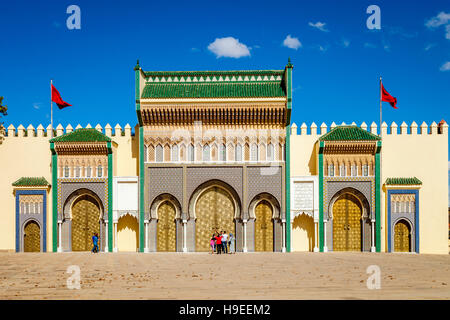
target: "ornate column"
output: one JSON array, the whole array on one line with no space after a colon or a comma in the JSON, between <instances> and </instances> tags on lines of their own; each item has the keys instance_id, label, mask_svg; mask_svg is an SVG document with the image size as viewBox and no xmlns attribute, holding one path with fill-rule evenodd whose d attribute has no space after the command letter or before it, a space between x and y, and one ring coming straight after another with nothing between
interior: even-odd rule
<instances>
[{"instance_id":1,"label":"ornate column","mask_svg":"<svg viewBox=\"0 0 450 320\"><path fill-rule=\"evenodd\" d=\"M243 219L243 252L247 252L247 219Z\"/></svg>"},{"instance_id":2,"label":"ornate column","mask_svg":"<svg viewBox=\"0 0 450 320\"><path fill-rule=\"evenodd\" d=\"M319 229L318 221L314 221L315 231L314 236L315 234L315 241L314 248L314 252L319 252L318 241L319 240L318 237L318 227Z\"/></svg>"},{"instance_id":3,"label":"ornate column","mask_svg":"<svg viewBox=\"0 0 450 320\"><path fill-rule=\"evenodd\" d=\"M284 219L282 219L282 252L286 252L286 220Z\"/></svg>"},{"instance_id":4,"label":"ornate column","mask_svg":"<svg viewBox=\"0 0 450 320\"><path fill-rule=\"evenodd\" d=\"M105 252L108 252L108 246L109 248L108 239L108 221L105 221L106 230L105 235L106 242L105 245Z\"/></svg>"},{"instance_id":5,"label":"ornate column","mask_svg":"<svg viewBox=\"0 0 450 320\"><path fill-rule=\"evenodd\" d=\"M183 226L183 252L187 252L188 251L187 248L187 220L185 219L182 220Z\"/></svg>"},{"instance_id":6,"label":"ornate column","mask_svg":"<svg viewBox=\"0 0 450 320\"><path fill-rule=\"evenodd\" d=\"M323 252L328 252L327 243L327 227L326 229L327 223L329 221L325 220L324 221L324 245Z\"/></svg>"},{"instance_id":7,"label":"ornate column","mask_svg":"<svg viewBox=\"0 0 450 320\"><path fill-rule=\"evenodd\" d=\"M115 221L114 224L114 247L113 251L116 252L118 252L118 246L117 248L118 243L117 234L117 221Z\"/></svg>"},{"instance_id":8,"label":"ornate column","mask_svg":"<svg viewBox=\"0 0 450 320\"><path fill-rule=\"evenodd\" d=\"M63 252L62 247L62 221L58 221L58 232L59 230L58 239L58 247L57 252Z\"/></svg>"},{"instance_id":9,"label":"ornate column","mask_svg":"<svg viewBox=\"0 0 450 320\"><path fill-rule=\"evenodd\" d=\"M376 252L375 235L375 219L372 219L371 222L371 241L372 239L371 244L372 244L371 248L371 252Z\"/></svg>"},{"instance_id":10,"label":"ornate column","mask_svg":"<svg viewBox=\"0 0 450 320\"><path fill-rule=\"evenodd\" d=\"M145 228L145 232L144 230L145 234L144 247L144 252L147 253L151 251L149 251L148 242L148 228L149 222L148 220L144 220Z\"/></svg>"}]
</instances>

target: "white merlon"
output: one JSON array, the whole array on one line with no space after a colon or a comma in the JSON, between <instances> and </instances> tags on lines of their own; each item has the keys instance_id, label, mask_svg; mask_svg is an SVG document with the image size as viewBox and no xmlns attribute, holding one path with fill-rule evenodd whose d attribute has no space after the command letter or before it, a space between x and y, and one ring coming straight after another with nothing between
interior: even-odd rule
<instances>
[{"instance_id":1,"label":"white merlon","mask_svg":"<svg viewBox=\"0 0 450 320\"><path fill-rule=\"evenodd\" d=\"M78 124L75 129L76 130L80 129L83 127L79 124Z\"/></svg>"},{"instance_id":2,"label":"white merlon","mask_svg":"<svg viewBox=\"0 0 450 320\"><path fill-rule=\"evenodd\" d=\"M113 136L112 135L112 128L108 122L105 127L105 135L109 137Z\"/></svg>"},{"instance_id":3,"label":"white merlon","mask_svg":"<svg viewBox=\"0 0 450 320\"><path fill-rule=\"evenodd\" d=\"M434 120L430 126L430 134L437 134L437 124Z\"/></svg>"},{"instance_id":4,"label":"white merlon","mask_svg":"<svg viewBox=\"0 0 450 320\"><path fill-rule=\"evenodd\" d=\"M127 136L131 136L131 132L132 130L131 126L127 123L124 129L125 129L125 135Z\"/></svg>"},{"instance_id":5,"label":"white merlon","mask_svg":"<svg viewBox=\"0 0 450 320\"><path fill-rule=\"evenodd\" d=\"M381 126L381 132L384 136L385 135L387 134L387 130L388 126L386 122L383 122Z\"/></svg>"},{"instance_id":6,"label":"white merlon","mask_svg":"<svg viewBox=\"0 0 450 320\"><path fill-rule=\"evenodd\" d=\"M320 129L320 134L323 135L327 133L327 125L323 122L320 127L321 131Z\"/></svg>"},{"instance_id":7,"label":"white merlon","mask_svg":"<svg viewBox=\"0 0 450 320\"><path fill-rule=\"evenodd\" d=\"M297 135L297 126L294 122L291 126L291 135Z\"/></svg>"},{"instance_id":8,"label":"white merlon","mask_svg":"<svg viewBox=\"0 0 450 320\"><path fill-rule=\"evenodd\" d=\"M66 128L66 133L70 133L73 132L73 128L69 123Z\"/></svg>"},{"instance_id":9,"label":"white merlon","mask_svg":"<svg viewBox=\"0 0 450 320\"><path fill-rule=\"evenodd\" d=\"M390 129L391 130L391 134L393 135L397 135L398 131L398 125L394 122L392 122Z\"/></svg>"},{"instance_id":10,"label":"white merlon","mask_svg":"<svg viewBox=\"0 0 450 320\"><path fill-rule=\"evenodd\" d=\"M346 123L344 122L342 122L341 126L346 126Z\"/></svg>"},{"instance_id":11,"label":"white merlon","mask_svg":"<svg viewBox=\"0 0 450 320\"><path fill-rule=\"evenodd\" d=\"M367 125L364 121L361 125L361 128L366 131L367 131L368 126Z\"/></svg>"},{"instance_id":12,"label":"white merlon","mask_svg":"<svg viewBox=\"0 0 450 320\"><path fill-rule=\"evenodd\" d=\"M34 137L35 131L34 127L30 124L27 128L27 136L30 137Z\"/></svg>"},{"instance_id":13,"label":"white merlon","mask_svg":"<svg viewBox=\"0 0 450 320\"><path fill-rule=\"evenodd\" d=\"M116 138L117 136L121 136L122 130L121 126L118 124L116 124L115 129L115 134Z\"/></svg>"},{"instance_id":14,"label":"white merlon","mask_svg":"<svg viewBox=\"0 0 450 320\"><path fill-rule=\"evenodd\" d=\"M334 122L333 122L330 127L331 131L332 130L337 127L336 123Z\"/></svg>"},{"instance_id":15,"label":"white merlon","mask_svg":"<svg viewBox=\"0 0 450 320\"><path fill-rule=\"evenodd\" d=\"M25 128L21 123L17 129L18 135L18 137L24 137L25 135Z\"/></svg>"},{"instance_id":16,"label":"white merlon","mask_svg":"<svg viewBox=\"0 0 450 320\"><path fill-rule=\"evenodd\" d=\"M301 128L301 135L306 135L307 133L307 125L304 123L303 123L300 128Z\"/></svg>"},{"instance_id":17,"label":"white merlon","mask_svg":"<svg viewBox=\"0 0 450 320\"><path fill-rule=\"evenodd\" d=\"M41 125L43 124L39 124L37 128L37 137L43 137L44 135L45 128Z\"/></svg>"},{"instance_id":18,"label":"white merlon","mask_svg":"<svg viewBox=\"0 0 450 320\"><path fill-rule=\"evenodd\" d=\"M92 126L88 123L86 127L84 128L92 128Z\"/></svg>"},{"instance_id":19,"label":"white merlon","mask_svg":"<svg viewBox=\"0 0 450 320\"><path fill-rule=\"evenodd\" d=\"M317 125L313 122L311 125L311 135L317 135Z\"/></svg>"},{"instance_id":20,"label":"white merlon","mask_svg":"<svg viewBox=\"0 0 450 320\"><path fill-rule=\"evenodd\" d=\"M428 134L428 125L424 122L423 122L420 127L420 134L425 135L423 134Z\"/></svg>"},{"instance_id":21,"label":"white merlon","mask_svg":"<svg viewBox=\"0 0 450 320\"><path fill-rule=\"evenodd\" d=\"M102 126L99 124L98 123L95 127L95 129L101 133L102 133Z\"/></svg>"},{"instance_id":22,"label":"white merlon","mask_svg":"<svg viewBox=\"0 0 450 320\"><path fill-rule=\"evenodd\" d=\"M371 122L373 123L370 125L370 132L373 134L377 135L377 124L375 122Z\"/></svg>"},{"instance_id":23,"label":"white merlon","mask_svg":"<svg viewBox=\"0 0 450 320\"><path fill-rule=\"evenodd\" d=\"M7 129L8 138L9 137L14 137L15 135L15 127L11 124L10 124Z\"/></svg>"},{"instance_id":24,"label":"white merlon","mask_svg":"<svg viewBox=\"0 0 450 320\"><path fill-rule=\"evenodd\" d=\"M414 121L413 121L410 127L411 129L411 135L417 135L417 130L418 126L416 122Z\"/></svg>"},{"instance_id":25,"label":"white merlon","mask_svg":"<svg viewBox=\"0 0 450 320\"><path fill-rule=\"evenodd\" d=\"M404 122L400 125L400 134L402 134L403 135L408 133L408 124L407 126L406 122L402 121Z\"/></svg>"},{"instance_id":26,"label":"white merlon","mask_svg":"<svg viewBox=\"0 0 450 320\"><path fill-rule=\"evenodd\" d=\"M52 135L52 126L50 125L48 125L46 129L47 133L47 138L51 139Z\"/></svg>"},{"instance_id":27,"label":"white merlon","mask_svg":"<svg viewBox=\"0 0 450 320\"><path fill-rule=\"evenodd\" d=\"M64 134L64 129L62 125L60 123L56 128L56 136L60 136Z\"/></svg>"},{"instance_id":28,"label":"white merlon","mask_svg":"<svg viewBox=\"0 0 450 320\"><path fill-rule=\"evenodd\" d=\"M352 122L351 124L352 126L356 126L358 125L354 122Z\"/></svg>"}]
</instances>

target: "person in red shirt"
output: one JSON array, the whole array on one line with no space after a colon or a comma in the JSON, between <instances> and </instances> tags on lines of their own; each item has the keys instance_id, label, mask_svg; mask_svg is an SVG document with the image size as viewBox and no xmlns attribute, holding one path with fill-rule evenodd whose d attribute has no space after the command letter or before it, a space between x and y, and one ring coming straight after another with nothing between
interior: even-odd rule
<instances>
[{"instance_id":1,"label":"person in red shirt","mask_svg":"<svg viewBox=\"0 0 450 320\"><path fill-rule=\"evenodd\" d=\"M222 248L221 236L220 234L216 234L215 238L216 240L216 242L217 254L221 254Z\"/></svg>"}]
</instances>

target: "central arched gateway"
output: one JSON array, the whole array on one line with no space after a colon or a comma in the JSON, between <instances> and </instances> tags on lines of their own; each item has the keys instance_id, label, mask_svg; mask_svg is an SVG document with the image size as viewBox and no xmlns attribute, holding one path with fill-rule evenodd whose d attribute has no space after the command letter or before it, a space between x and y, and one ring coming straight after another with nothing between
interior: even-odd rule
<instances>
[{"instance_id":1,"label":"central arched gateway","mask_svg":"<svg viewBox=\"0 0 450 320\"><path fill-rule=\"evenodd\" d=\"M72 251L90 251L92 248L92 236L96 233L100 236L100 207L96 200L91 196L86 194L75 200L72 207Z\"/></svg>"},{"instance_id":2,"label":"central arched gateway","mask_svg":"<svg viewBox=\"0 0 450 320\"><path fill-rule=\"evenodd\" d=\"M195 245L196 251L203 252L210 251L210 240L213 233L219 231L233 232L235 235L235 225L234 221L235 209L235 205L231 194L223 188L218 186L212 186L203 191L198 198L195 205L195 214L196 218L195 229Z\"/></svg>"},{"instance_id":3,"label":"central arched gateway","mask_svg":"<svg viewBox=\"0 0 450 320\"><path fill-rule=\"evenodd\" d=\"M362 213L362 205L358 198L352 194L348 193L344 193L334 202L333 209L333 251L361 251L362 247L361 231L362 229L361 223Z\"/></svg>"}]
</instances>

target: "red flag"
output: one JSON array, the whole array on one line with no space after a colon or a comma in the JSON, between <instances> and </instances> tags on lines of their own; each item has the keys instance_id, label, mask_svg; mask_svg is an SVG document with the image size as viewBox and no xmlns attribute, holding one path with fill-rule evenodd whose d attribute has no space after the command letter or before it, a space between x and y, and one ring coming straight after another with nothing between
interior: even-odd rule
<instances>
[{"instance_id":1,"label":"red flag","mask_svg":"<svg viewBox=\"0 0 450 320\"><path fill-rule=\"evenodd\" d=\"M51 100L57 104L60 110L68 106L73 106L63 100L62 99L59 93L56 88L52 85L51 86L51 90L52 88L51 96L52 94Z\"/></svg>"},{"instance_id":2,"label":"red flag","mask_svg":"<svg viewBox=\"0 0 450 320\"><path fill-rule=\"evenodd\" d=\"M389 102L392 107L396 109L399 109L396 107L397 99L389 94L385 89L382 83L381 82L382 94L381 99L382 101Z\"/></svg>"}]
</instances>

